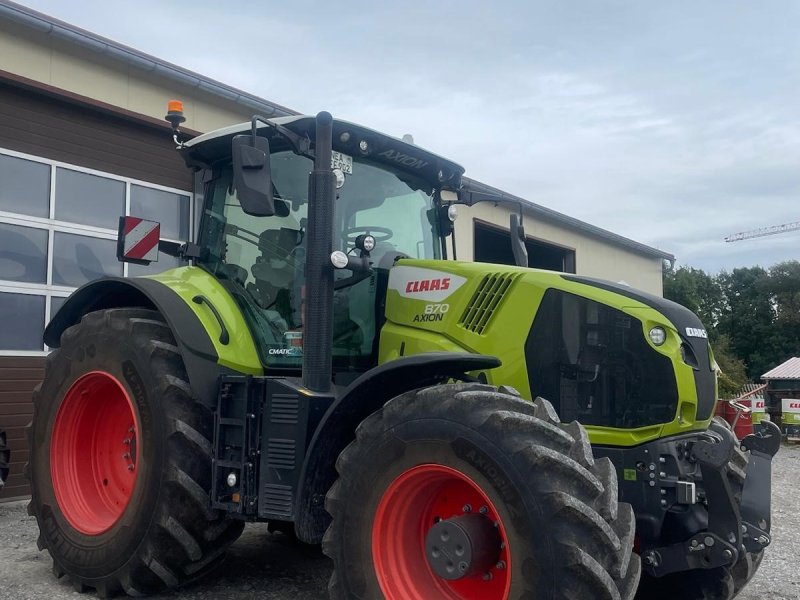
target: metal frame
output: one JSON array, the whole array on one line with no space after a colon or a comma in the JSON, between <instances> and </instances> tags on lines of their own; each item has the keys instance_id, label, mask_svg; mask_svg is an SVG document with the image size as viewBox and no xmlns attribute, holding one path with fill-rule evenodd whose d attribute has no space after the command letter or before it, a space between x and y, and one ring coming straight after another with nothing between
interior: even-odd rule
<instances>
[{"instance_id":1,"label":"metal frame","mask_svg":"<svg viewBox=\"0 0 800 600\"><path fill-rule=\"evenodd\" d=\"M67 297L76 287L53 284L53 252L55 232L64 233L102 239L117 240L117 229L99 227L55 219L56 168L62 168L124 183L124 208L126 216L130 214L131 186L136 185L189 198L189 208L188 221L189 241L194 241L194 222L197 209L194 192L169 187L111 173L32 155L0 147L0 154L50 166L50 181L49 210L47 218L0 210L0 223L48 231L47 245L46 279L45 283L20 282L0 279L0 292L45 296L45 325L51 320L51 298L56 297ZM50 349L44 344L42 350L0 350L0 356L45 356ZM128 277L128 264L123 262L123 276ZM185 240L170 240L180 242Z\"/></svg>"}]
</instances>

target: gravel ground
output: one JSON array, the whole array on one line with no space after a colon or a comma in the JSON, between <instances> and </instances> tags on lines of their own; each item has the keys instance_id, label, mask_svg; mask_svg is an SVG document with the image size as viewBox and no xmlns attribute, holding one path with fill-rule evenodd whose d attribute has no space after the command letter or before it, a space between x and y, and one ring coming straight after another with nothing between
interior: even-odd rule
<instances>
[{"instance_id":1,"label":"gravel ground","mask_svg":"<svg viewBox=\"0 0 800 600\"><path fill-rule=\"evenodd\" d=\"M279 534L269 534L263 525L250 526L233 547L222 567L205 579L179 591L152 597L157 599L274 600L320 600L327 597L326 587L331 565L318 548L300 545ZM737 600L800 600L800 571L797 567L797 560L800 555L800 446L784 446L776 457L773 472L773 542L757 575ZM0 504L0 600L69 599L88 598L73 591L66 578L57 581L51 573L51 561L47 552L38 552L36 546L37 530L34 519L26 515L25 502Z\"/></svg>"}]
</instances>

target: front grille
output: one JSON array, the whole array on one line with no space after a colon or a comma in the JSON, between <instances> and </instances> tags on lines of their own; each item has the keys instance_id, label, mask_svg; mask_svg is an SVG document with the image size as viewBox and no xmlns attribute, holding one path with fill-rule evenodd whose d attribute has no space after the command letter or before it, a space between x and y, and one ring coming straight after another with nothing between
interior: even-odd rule
<instances>
[{"instance_id":1,"label":"front grille","mask_svg":"<svg viewBox=\"0 0 800 600\"><path fill-rule=\"evenodd\" d=\"M504 296L518 275L517 273L492 273L485 276L474 293L459 321L460 326L477 334L483 334L487 331L492 319Z\"/></svg>"}]
</instances>

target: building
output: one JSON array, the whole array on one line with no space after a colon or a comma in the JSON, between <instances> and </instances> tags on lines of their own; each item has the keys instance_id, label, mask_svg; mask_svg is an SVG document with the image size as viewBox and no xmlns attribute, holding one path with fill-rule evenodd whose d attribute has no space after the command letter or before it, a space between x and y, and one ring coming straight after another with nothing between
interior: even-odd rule
<instances>
[{"instance_id":1,"label":"building","mask_svg":"<svg viewBox=\"0 0 800 600\"><path fill-rule=\"evenodd\" d=\"M102 275L138 275L156 269L118 263L115 256L117 218L126 213L161 221L163 236L180 240L191 239L200 213L195 202L195 181L177 154L163 118L166 100L177 97L185 101L185 131L191 135L247 120L255 113L273 117L297 114L291 110L5 0L0 0L0 320L0 428L7 429L12 453L12 473L1 497L23 496L28 490L21 471L28 454L24 430L32 415L30 392L42 376L47 349L41 343L44 326L74 288ZM524 207L531 265L617 280L660 295L662 263L673 256L521 199ZM458 258L510 263L509 208L487 204L462 210L455 227ZM160 270L176 263L165 256L156 266Z\"/></svg>"},{"instance_id":2,"label":"building","mask_svg":"<svg viewBox=\"0 0 800 600\"><path fill-rule=\"evenodd\" d=\"M766 410L770 413L772 420L781 425L782 431L786 436L795 441L800 440L800 357L793 357L760 376L766 385L765 395L766 399Z\"/></svg>"}]
</instances>

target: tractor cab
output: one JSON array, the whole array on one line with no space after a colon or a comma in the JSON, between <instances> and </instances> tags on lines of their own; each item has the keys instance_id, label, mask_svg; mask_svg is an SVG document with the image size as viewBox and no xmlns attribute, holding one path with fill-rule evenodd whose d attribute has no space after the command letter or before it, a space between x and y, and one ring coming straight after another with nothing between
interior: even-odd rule
<instances>
[{"instance_id":1,"label":"tractor cab","mask_svg":"<svg viewBox=\"0 0 800 600\"><path fill-rule=\"evenodd\" d=\"M296 116L243 124L207 134L180 145L180 151L189 165L202 171L205 188L195 263L213 274L236 300L252 332L264 366L269 369L301 369L303 354L308 238L309 174L314 168L313 151L315 117ZM332 354L334 375L348 379L347 373L363 372L377 363L377 338L387 273L397 258L438 259L446 256L445 238L453 229L446 208L442 212L441 189L457 189L464 168L411 144L347 122L333 121L331 167L335 176L335 197L331 251L339 251L348 257L364 259L364 268L357 272L347 268L334 271L333 347ZM270 205L267 210L253 210L236 179L234 140L243 138L264 147L268 156Z\"/></svg>"}]
</instances>

